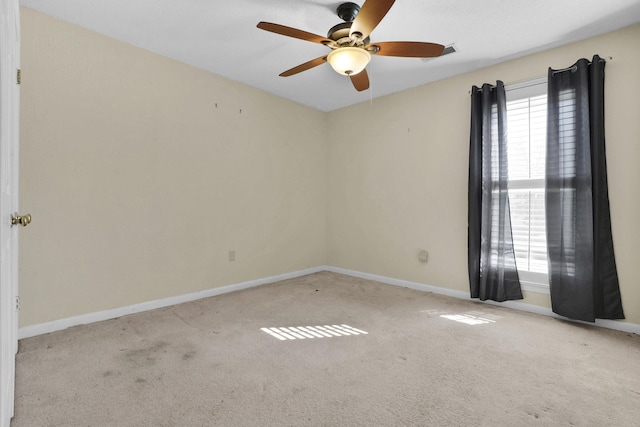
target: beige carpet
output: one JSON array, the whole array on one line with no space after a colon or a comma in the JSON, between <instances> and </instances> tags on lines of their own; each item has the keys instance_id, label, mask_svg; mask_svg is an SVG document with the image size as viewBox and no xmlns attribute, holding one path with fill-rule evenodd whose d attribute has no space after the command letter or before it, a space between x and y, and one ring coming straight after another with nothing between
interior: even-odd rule
<instances>
[{"instance_id":1,"label":"beige carpet","mask_svg":"<svg viewBox=\"0 0 640 427\"><path fill-rule=\"evenodd\" d=\"M592 327L474 302L463 301L325 272L203 300L72 329L21 341L17 362L16 415L11 426L520 426L636 426L640 424L640 336ZM280 340L260 329L268 327L346 325L368 334L287 340Z\"/></svg>"}]
</instances>

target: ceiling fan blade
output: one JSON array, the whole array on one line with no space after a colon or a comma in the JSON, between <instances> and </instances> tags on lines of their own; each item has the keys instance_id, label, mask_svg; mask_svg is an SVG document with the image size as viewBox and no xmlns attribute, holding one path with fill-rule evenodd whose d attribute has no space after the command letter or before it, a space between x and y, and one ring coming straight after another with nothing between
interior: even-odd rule
<instances>
[{"instance_id":1,"label":"ceiling fan blade","mask_svg":"<svg viewBox=\"0 0 640 427\"><path fill-rule=\"evenodd\" d=\"M355 19L354 20L350 30L350 35L357 33L361 34L363 40L367 38L373 30L380 22L391 8L395 1L396 0L367 0L362 6Z\"/></svg>"},{"instance_id":2,"label":"ceiling fan blade","mask_svg":"<svg viewBox=\"0 0 640 427\"><path fill-rule=\"evenodd\" d=\"M373 51L370 53L382 56L411 57L425 58L441 56L446 46L440 44L421 42L378 42L367 45L367 49L370 46L374 46L378 48L378 51Z\"/></svg>"},{"instance_id":3,"label":"ceiling fan blade","mask_svg":"<svg viewBox=\"0 0 640 427\"><path fill-rule=\"evenodd\" d=\"M291 37L316 43L325 44L333 44L333 41L324 37L311 33L301 30L277 24L262 21L257 24L258 28L275 33Z\"/></svg>"},{"instance_id":4,"label":"ceiling fan blade","mask_svg":"<svg viewBox=\"0 0 640 427\"><path fill-rule=\"evenodd\" d=\"M353 85L357 91L363 91L369 89L369 80L368 75L366 69L357 74L349 76L351 81Z\"/></svg>"},{"instance_id":5,"label":"ceiling fan blade","mask_svg":"<svg viewBox=\"0 0 640 427\"><path fill-rule=\"evenodd\" d=\"M327 55L319 57L299 65L281 73L279 76L286 77L294 75L312 68L322 64L327 61Z\"/></svg>"}]
</instances>

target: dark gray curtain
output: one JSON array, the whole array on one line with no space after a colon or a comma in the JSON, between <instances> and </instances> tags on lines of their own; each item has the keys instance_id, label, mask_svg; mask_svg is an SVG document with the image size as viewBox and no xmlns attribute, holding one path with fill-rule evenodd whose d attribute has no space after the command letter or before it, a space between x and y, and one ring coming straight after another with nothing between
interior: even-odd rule
<instances>
[{"instance_id":1,"label":"dark gray curtain","mask_svg":"<svg viewBox=\"0 0 640 427\"><path fill-rule=\"evenodd\" d=\"M604 73L605 61L596 55L591 63L586 59L581 59L573 66L564 70L548 70L548 113L546 175L546 214L550 288L552 308L555 313L569 318L593 322L597 318L624 319L620 295L612 238L605 155L604 108Z\"/></svg>"},{"instance_id":2,"label":"dark gray curtain","mask_svg":"<svg viewBox=\"0 0 640 427\"><path fill-rule=\"evenodd\" d=\"M471 126L469 168L468 211L468 265L471 297L483 300L505 301L523 298L517 271L513 243L508 193L506 101L503 83L499 80L495 87L486 83L480 88L473 86L471 96Z\"/></svg>"}]
</instances>

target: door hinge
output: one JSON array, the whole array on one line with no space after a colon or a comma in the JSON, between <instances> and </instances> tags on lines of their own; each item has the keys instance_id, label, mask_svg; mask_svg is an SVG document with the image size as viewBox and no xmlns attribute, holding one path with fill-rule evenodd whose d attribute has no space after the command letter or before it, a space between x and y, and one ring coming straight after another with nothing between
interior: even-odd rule
<instances>
[{"instance_id":1,"label":"door hinge","mask_svg":"<svg viewBox=\"0 0 640 427\"><path fill-rule=\"evenodd\" d=\"M21 69L17 69L17 84L20 85L21 83Z\"/></svg>"},{"instance_id":2,"label":"door hinge","mask_svg":"<svg viewBox=\"0 0 640 427\"><path fill-rule=\"evenodd\" d=\"M18 295L16 298L16 310L20 310L20 298Z\"/></svg>"}]
</instances>

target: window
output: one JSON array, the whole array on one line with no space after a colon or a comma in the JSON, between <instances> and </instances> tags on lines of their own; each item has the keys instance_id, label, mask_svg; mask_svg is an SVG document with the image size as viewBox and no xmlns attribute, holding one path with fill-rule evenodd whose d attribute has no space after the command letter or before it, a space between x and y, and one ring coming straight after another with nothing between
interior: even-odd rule
<instances>
[{"instance_id":1,"label":"window","mask_svg":"<svg viewBox=\"0 0 640 427\"><path fill-rule=\"evenodd\" d=\"M513 237L517 268L524 289L540 292L548 292L548 279L545 213L545 173L547 101L546 88L546 78L531 81L506 87L507 97L508 160L509 170L509 197Z\"/></svg>"}]
</instances>

